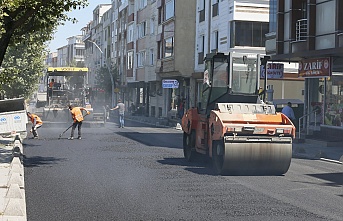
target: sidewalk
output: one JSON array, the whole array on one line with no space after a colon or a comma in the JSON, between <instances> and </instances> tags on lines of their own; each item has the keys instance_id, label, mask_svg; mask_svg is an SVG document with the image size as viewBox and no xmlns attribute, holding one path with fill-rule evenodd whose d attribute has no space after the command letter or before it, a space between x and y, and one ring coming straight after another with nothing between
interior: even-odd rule
<instances>
[{"instance_id":1,"label":"sidewalk","mask_svg":"<svg viewBox=\"0 0 343 221\"><path fill-rule=\"evenodd\" d=\"M5 138L0 136L0 221L6 220L7 221L27 221L26 212L25 186L24 184L24 168L22 162L23 150L22 141L20 136L21 135L17 134L10 137Z\"/></svg>"},{"instance_id":2,"label":"sidewalk","mask_svg":"<svg viewBox=\"0 0 343 221\"><path fill-rule=\"evenodd\" d=\"M335 163L337 163L342 164L343 160L343 143L334 143L321 140L307 139L305 139L303 143L301 141L300 143L296 142L293 143L293 157L300 158L312 159L328 161Z\"/></svg>"}]
</instances>

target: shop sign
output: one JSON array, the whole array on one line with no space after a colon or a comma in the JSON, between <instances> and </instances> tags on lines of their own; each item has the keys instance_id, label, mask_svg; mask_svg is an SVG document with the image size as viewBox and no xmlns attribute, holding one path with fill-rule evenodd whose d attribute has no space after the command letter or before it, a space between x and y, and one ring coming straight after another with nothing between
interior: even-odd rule
<instances>
[{"instance_id":1,"label":"shop sign","mask_svg":"<svg viewBox=\"0 0 343 221\"><path fill-rule=\"evenodd\" d=\"M284 64L282 63L268 63L267 66L267 78L270 79L282 79L284 74ZM260 71L261 78L265 78L265 69L264 65L261 65L261 73Z\"/></svg>"},{"instance_id":2,"label":"shop sign","mask_svg":"<svg viewBox=\"0 0 343 221\"><path fill-rule=\"evenodd\" d=\"M88 72L88 68L84 68L72 67L48 67L48 72Z\"/></svg>"},{"instance_id":3,"label":"shop sign","mask_svg":"<svg viewBox=\"0 0 343 221\"><path fill-rule=\"evenodd\" d=\"M330 77L331 75L331 62L330 58L316 58L314 59L309 59L301 60L299 63L299 69L298 71L299 77L310 78L315 78Z\"/></svg>"},{"instance_id":4,"label":"shop sign","mask_svg":"<svg viewBox=\"0 0 343 221\"><path fill-rule=\"evenodd\" d=\"M162 81L162 88L178 88L179 86L179 82L175 79L165 79L163 80Z\"/></svg>"}]
</instances>

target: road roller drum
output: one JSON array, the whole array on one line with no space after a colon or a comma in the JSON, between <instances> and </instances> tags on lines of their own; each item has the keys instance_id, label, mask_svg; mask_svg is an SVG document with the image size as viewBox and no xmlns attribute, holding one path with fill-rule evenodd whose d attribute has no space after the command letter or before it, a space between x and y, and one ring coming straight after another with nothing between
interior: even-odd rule
<instances>
[{"instance_id":1,"label":"road roller drum","mask_svg":"<svg viewBox=\"0 0 343 221\"><path fill-rule=\"evenodd\" d=\"M292 144L290 139L290 142L267 143L263 142L240 142L236 143L232 142L225 143L221 141L214 141L212 152L213 164L216 173L223 175L246 175L269 174L280 175L286 173L288 170L291 162L292 152Z\"/></svg>"}]
</instances>

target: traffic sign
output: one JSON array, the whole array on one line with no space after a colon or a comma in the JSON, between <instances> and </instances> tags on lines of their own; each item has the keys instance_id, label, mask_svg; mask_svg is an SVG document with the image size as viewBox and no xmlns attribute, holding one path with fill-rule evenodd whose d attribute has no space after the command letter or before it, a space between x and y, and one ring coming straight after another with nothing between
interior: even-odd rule
<instances>
[{"instance_id":1,"label":"traffic sign","mask_svg":"<svg viewBox=\"0 0 343 221\"><path fill-rule=\"evenodd\" d=\"M163 80L162 81L162 88L178 88L179 86L179 82L175 79L165 79Z\"/></svg>"}]
</instances>

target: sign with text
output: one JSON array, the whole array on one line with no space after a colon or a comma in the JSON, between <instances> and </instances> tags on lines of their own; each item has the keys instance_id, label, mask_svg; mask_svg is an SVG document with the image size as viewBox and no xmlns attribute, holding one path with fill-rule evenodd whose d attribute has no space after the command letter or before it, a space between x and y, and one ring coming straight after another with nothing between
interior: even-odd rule
<instances>
[{"instance_id":1,"label":"sign with text","mask_svg":"<svg viewBox=\"0 0 343 221\"><path fill-rule=\"evenodd\" d=\"M165 79L163 80L162 81L162 88L178 88L179 86L179 82L175 79Z\"/></svg>"},{"instance_id":2,"label":"sign with text","mask_svg":"<svg viewBox=\"0 0 343 221\"><path fill-rule=\"evenodd\" d=\"M298 71L299 77L310 78L315 78L330 77L331 75L331 60L328 56L327 58L318 58L301 60L299 63L299 69Z\"/></svg>"},{"instance_id":3,"label":"sign with text","mask_svg":"<svg viewBox=\"0 0 343 221\"><path fill-rule=\"evenodd\" d=\"M282 63L268 63L267 66L267 78L270 79L282 79L284 74L284 64ZM261 65L261 74L260 78L265 78L265 66Z\"/></svg>"},{"instance_id":4,"label":"sign with text","mask_svg":"<svg viewBox=\"0 0 343 221\"><path fill-rule=\"evenodd\" d=\"M88 68L84 68L72 67L48 67L48 72L66 72L64 71L69 72L78 72L76 71L88 72Z\"/></svg>"}]
</instances>

